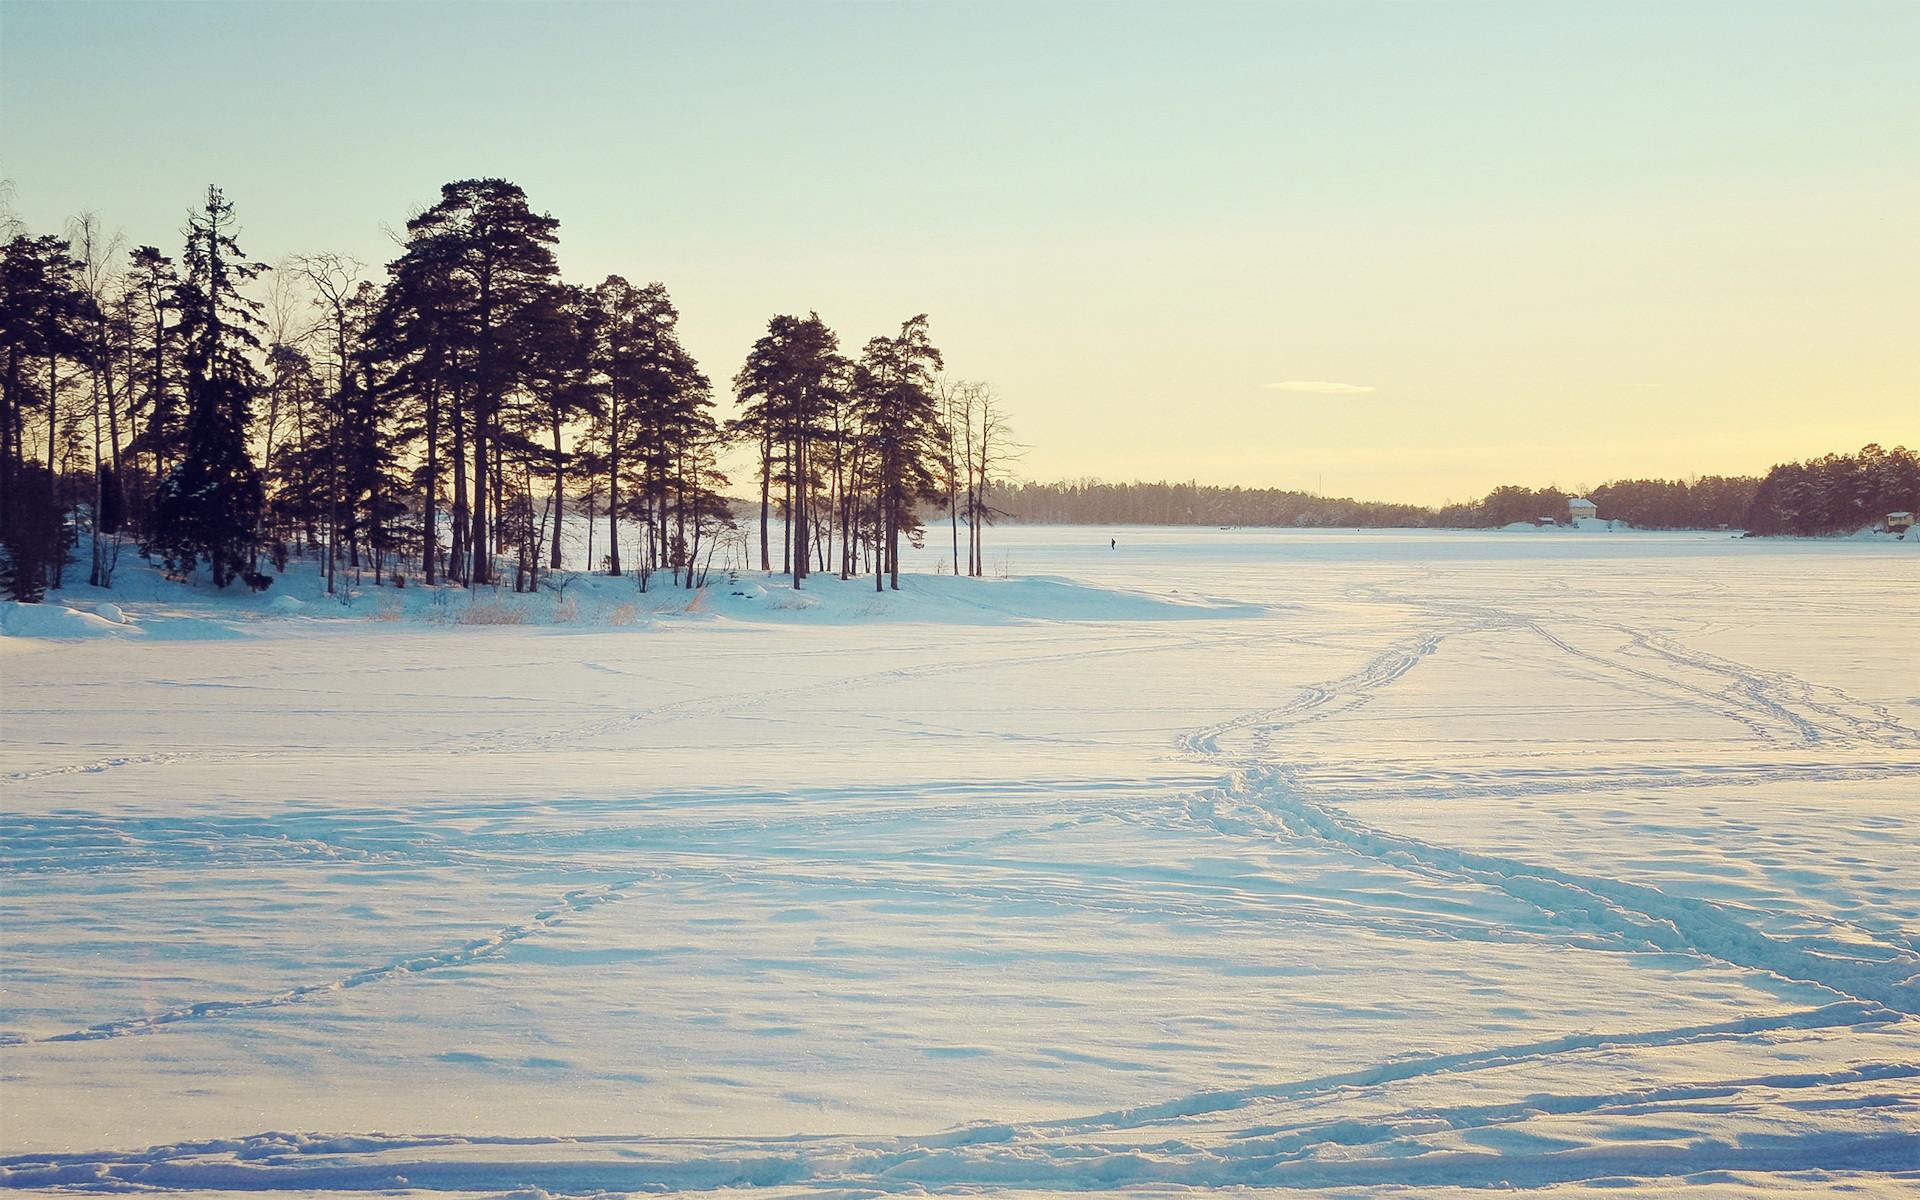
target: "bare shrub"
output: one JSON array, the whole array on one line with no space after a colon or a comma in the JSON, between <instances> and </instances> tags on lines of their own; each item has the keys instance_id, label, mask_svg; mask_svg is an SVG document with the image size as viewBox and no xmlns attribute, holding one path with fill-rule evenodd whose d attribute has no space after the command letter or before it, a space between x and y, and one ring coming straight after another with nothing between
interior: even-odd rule
<instances>
[{"instance_id":1,"label":"bare shrub","mask_svg":"<svg viewBox=\"0 0 1920 1200\"><path fill-rule=\"evenodd\" d=\"M461 625L518 625L526 623L523 609L496 601L483 602L474 602L461 611L458 620Z\"/></svg>"}]
</instances>

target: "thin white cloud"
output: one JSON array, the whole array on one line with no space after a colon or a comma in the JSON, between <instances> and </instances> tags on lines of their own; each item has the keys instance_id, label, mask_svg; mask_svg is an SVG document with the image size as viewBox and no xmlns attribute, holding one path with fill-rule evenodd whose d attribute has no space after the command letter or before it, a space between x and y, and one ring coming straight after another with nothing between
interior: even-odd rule
<instances>
[{"instance_id":1,"label":"thin white cloud","mask_svg":"<svg viewBox=\"0 0 1920 1200\"><path fill-rule=\"evenodd\" d=\"M1303 380L1291 380L1271 383L1264 385L1266 389L1286 392L1325 395L1348 395L1369 393L1375 390L1373 386L1331 381Z\"/></svg>"}]
</instances>

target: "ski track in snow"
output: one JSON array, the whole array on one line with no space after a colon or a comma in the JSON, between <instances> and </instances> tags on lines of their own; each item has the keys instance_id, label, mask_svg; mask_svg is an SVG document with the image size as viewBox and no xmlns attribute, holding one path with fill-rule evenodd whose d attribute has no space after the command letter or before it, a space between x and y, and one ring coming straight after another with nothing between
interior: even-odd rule
<instances>
[{"instance_id":1,"label":"ski track in snow","mask_svg":"<svg viewBox=\"0 0 1920 1200\"><path fill-rule=\"evenodd\" d=\"M73 774L95 774L132 766L161 765L197 758L204 759L209 755L183 752L160 752L140 755L116 755L81 763L32 770L12 772L0 776L0 785L17 784L45 780ZM237 754L224 757L245 757Z\"/></svg>"},{"instance_id":2,"label":"ski track in snow","mask_svg":"<svg viewBox=\"0 0 1920 1200\"><path fill-rule=\"evenodd\" d=\"M1871 959L1859 956L1857 943L1774 937L1753 928L1731 906L1671 895L1654 888L1447 847L1374 829L1331 807L1307 800L1285 772L1268 767L1237 772L1226 788L1192 808L1196 819L1228 832L1315 837L1387 864L1407 863L1501 890L1538 908L1550 921L1605 930L1628 944L1654 950L1692 953L1739 967L1824 987L1840 996L1869 1001L1910 1016L1920 1016L1920 955L1905 947L1875 943L1881 954Z\"/></svg>"},{"instance_id":3,"label":"ski track in snow","mask_svg":"<svg viewBox=\"0 0 1920 1200\"><path fill-rule=\"evenodd\" d=\"M1875 943L1886 955L1879 961L1858 958L1843 945L1775 938L1754 929L1727 906L1667 895L1655 888L1592 877L1441 846L1372 829L1333 806L1311 801L1295 772L1273 763L1276 735L1298 723L1367 702L1373 692L1403 677L1450 636L1521 624L1569 654L1593 659L1526 621L1496 609L1478 609L1472 625L1404 640L1375 655L1361 671L1304 689L1301 700L1254 712L1180 736L1179 744L1188 754L1232 763L1236 768L1215 802L1194 807L1218 828L1242 831L1259 826L1215 815L1221 806L1241 813L1250 808L1270 814L1290 834L1314 836L1384 863L1406 862L1496 887L1537 906L1552 919L1596 926L1659 950L1685 950L1736 965L1826 987L1841 995L1878 1003L1920 1017L1920 957L1909 944ZM1790 686L1786 675L1765 674L1628 629L1633 645L1654 647L1663 659L1684 666L1704 668L1733 680L1754 705L1776 714L1812 744L1825 734L1906 745L1912 732L1875 707L1879 720L1861 721L1833 703L1810 707L1837 725L1824 727L1776 697ZM1253 752L1236 758L1219 749L1221 735L1242 730L1253 734ZM1801 698L1814 694L1810 685L1789 681ZM1862 707L1834 689L1825 689L1851 707ZM1647 672L1633 674L1666 683Z\"/></svg>"},{"instance_id":4,"label":"ski track in snow","mask_svg":"<svg viewBox=\"0 0 1920 1200\"><path fill-rule=\"evenodd\" d=\"M1879 1062L1839 1071L1777 1074L1575 1095L1533 1096L1511 1104L1417 1106L1382 1114L1366 1122L1304 1119L1244 1129L1219 1142L1176 1136L1148 1143L1097 1135L1165 1126L1262 1101L1296 1100L1423 1075L1498 1068L1516 1060L1512 1051L1414 1061L1247 1092L1202 1095L1154 1107L1029 1126L982 1125L922 1138L658 1139L632 1135L569 1137L280 1133L178 1144L125 1153L18 1155L0 1158L0 1186L112 1191L164 1189L361 1191L389 1190L461 1191L498 1188L503 1172L514 1186L561 1194L807 1185L885 1194L1006 1187L1108 1190L1134 1185L1311 1189L1339 1186L1539 1186L1559 1182L1640 1180L1728 1171L1880 1170L1915 1179L1920 1133L1800 1135L1742 1145L1708 1140L1617 1149L1594 1147L1521 1155L1432 1150L1419 1140L1438 1131L1472 1136L1551 1114L1661 1119L1699 1110L1726 1110L1773 1101L1819 1106L1833 1091L1847 1094L1837 1102L1868 1107L1900 1104L1920 1065ZM1854 1015L1821 1010L1781 1021L1607 1038L1568 1039L1549 1047L1517 1048L1519 1055L1572 1053L1614 1045L1679 1044L1785 1028L1848 1023ZM1318 1157L1312 1152L1330 1147L1375 1151L1362 1157ZM509 1161L464 1152L508 1149L535 1152Z\"/></svg>"},{"instance_id":5,"label":"ski track in snow","mask_svg":"<svg viewBox=\"0 0 1920 1200\"><path fill-rule=\"evenodd\" d=\"M994 656L908 665L755 692L747 696L729 694L695 698L631 711L609 718L557 728L497 730L446 743L445 753L521 751L544 746L573 745L640 725L652 726L734 711L744 703L763 705L770 701L816 697L831 691L845 691L969 672L994 671L1023 666L1077 664L1104 657L1126 656L1190 648L1203 640L1193 635L1151 633L1126 635L1122 645L1042 652L1035 654ZM1209 639L1229 644L1253 641L1258 635Z\"/></svg>"},{"instance_id":6,"label":"ski track in snow","mask_svg":"<svg viewBox=\"0 0 1920 1200\"><path fill-rule=\"evenodd\" d=\"M620 899L645 879L573 890L525 921L499 929L456 946L415 954L319 983L297 986L266 996L238 999L210 1000L163 1011L99 1023L66 1032L34 1038L12 1037L5 1044L94 1041L150 1032L169 1025L286 1006L324 998L346 990L384 982L400 977L459 967L502 953L516 942L549 929L571 917Z\"/></svg>"},{"instance_id":7,"label":"ski track in snow","mask_svg":"<svg viewBox=\"0 0 1920 1200\"><path fill-rule=\"evenodd\" d=\"M1309 847L1424 884L1506 896L1565 946L1614 955L1671 954L1826 992L1826 1004L1666 1028L1582 1032L1444 1053L1412 1054L1322 1075L1214 1089L1072 1117L971 1123L931 1135L880 1138L268 1133L116 1151L0 1156L0 1186L88 1191L492 1191L517 1187L561 1195L771 1186L840 1194L1151 1188L1494 1188L1833 1173L1876 1186L1920 1185L1920 1063L1898 1056L1920 1014L1920 954L1910 933L1796 913L1832 935L1765 931L1766 912L1720 899L1395 832L1360 819L1348 805L1371 796L1434 801L1901 779L1920 776L1920 733L1882 703L1690 647L1673 632L1607 622L1618 648L1579 646L1548 617L1365 585L1360 602L1424 616L1429 623L1378 645L1359 667L1175 737L1176 760L1217 780L1189 791L1110 780L1081 780L1082 793L1049 800L1047 781L1021 781L1037 798L994 810L1016 825L902 849L891 862L960 872L957 879L800 853L735 862L726 842L771 827L795 846L851 834L881 838L888 822L964 820L991 784L922 787L905 810L724 817L644 873L573 889L525 919L463 942L260 996L208 1000L1 1045L108 1041L227 1016L322 1001L343 991L508 955L521 942L666 880L803 890L827 882L913 903L1058 907L1133 919L1336 927L1356 916L1265 908L1260 895L1114 867L1106 880L1056 860L1052 879L1036 880L1030 863L993 858L1029 841L1065 837L1109 823L1284 847ZM1451 646L1514 632L1547 647L1585 678L1728 722L1768 753L1759 761L1504 765L1323 761L1308 750L1315 726L1353 717ZM342 810L291 838L269 823L176 822L144 828L64 816L0 825L0 863L10 872L128 870L226 845L237 863L281 858L379 868L481 869L508 851L547 871L604 876L621 843L597 823L515 847L446 827L398 841L378 829L376 811ZM695 697L556 728L493 729L443 743L447 754L556 748L644 724L691 720L753 704L1019 666L1058 669L1108 658L1208 647L1251 648L1277 635L1154 630L1099 644L890 667L737 695ZM1869 1057L1851 1065L1549 1091L1522 1086L1513 1099L1471 1104L1420 1101L1405 1089L1471 1073L1504 1079L1555 1066L1713 1046L1759 1049L1811 1036L1858 1040ZM1719 1113L1752 1117L1799 1110L1891 1114L1891 1124L1563 1144L1525 1129L1555 1120L1616 1121L1622 1131ZM1376 931L1473 943L1539 935L1445 920L1437 908L1407 920L1368 915ZM196 757L188 751L120 756L0 777L11 785ZM546 811L585 822L619 816L619 804L558 798ZM509 820L513 806L463 808L462 820ZM1372 1098L1365 1116L1315 1106L1360 1095ZM1904 1031L1888 1059L1870 1057L1879 1036ZM1711 581L1690 597L1711 599L1726 588Z\"/></svg>"}]
</instances>

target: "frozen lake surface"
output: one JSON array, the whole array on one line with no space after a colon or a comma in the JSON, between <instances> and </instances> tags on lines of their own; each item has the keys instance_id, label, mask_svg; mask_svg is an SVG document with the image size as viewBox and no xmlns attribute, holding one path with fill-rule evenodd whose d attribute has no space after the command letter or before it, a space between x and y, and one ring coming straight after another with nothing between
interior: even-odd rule
<instances>
[{"instance_id":1,"label":"frozen lake surface","mask_svg":"<svg viewBox=\"0 0 1920 1200\"><path fill-rule=\"evenodd\" d=\"M490 628L271 614L264 601L129 600L124 617L148 636L0 640L6 761L0 772L0 1181L16 1187L574 1193L763 1187L771 1195L1136 1193L1233 1186L1366 1194L1893 1194L1920 1188L1920 563L1910 544L1739 541L1718 535L1315 533L1084 528L995 530L989 567L1062 581L915 579L900 597L820 579L815 609L730 587L685 615ZM915 562L932 570L945 527Z\"/></svg>"}]
</instances>

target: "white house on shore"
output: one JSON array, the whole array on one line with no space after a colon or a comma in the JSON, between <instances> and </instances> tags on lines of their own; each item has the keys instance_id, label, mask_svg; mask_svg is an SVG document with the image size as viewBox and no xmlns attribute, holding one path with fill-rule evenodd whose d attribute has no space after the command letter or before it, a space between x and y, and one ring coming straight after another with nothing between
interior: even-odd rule
<instances>
[{"instance_id":1,"label":"white house on shore","mask_svg":"<svg viewBox=\"0 0 1920 1200\"><path fill-rule=\"evenodd\" d=\"M1597 505L1590 500L1582 497L1575 497L1568 500L1568 516L1570 523L1576 523L1584 519L1597 519Z\"/></svg>"}]
</instances>

